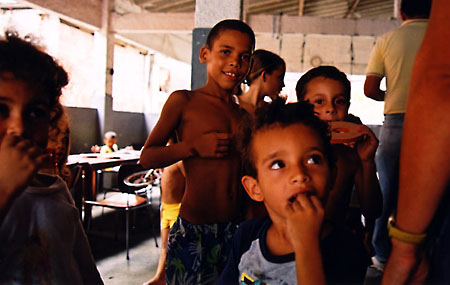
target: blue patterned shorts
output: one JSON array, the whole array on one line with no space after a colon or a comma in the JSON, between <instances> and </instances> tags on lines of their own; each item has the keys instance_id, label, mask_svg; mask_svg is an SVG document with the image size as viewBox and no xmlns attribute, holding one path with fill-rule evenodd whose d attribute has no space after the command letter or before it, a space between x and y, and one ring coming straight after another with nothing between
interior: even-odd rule
<instances>
[{"instance_id":1,"label":"blue patterned shorts","mask_svg":"<svg viewBox=\"0 0 450 285\"><path fill-rule=\"evenodd\" d=\"M236 225L230 222L226 223L211 224L193 225L179 217L170 231L166 264L166 284L216 284L219 276L225 265L231 245L231 240L236 229Z\"/></svg>"}]
</instances>

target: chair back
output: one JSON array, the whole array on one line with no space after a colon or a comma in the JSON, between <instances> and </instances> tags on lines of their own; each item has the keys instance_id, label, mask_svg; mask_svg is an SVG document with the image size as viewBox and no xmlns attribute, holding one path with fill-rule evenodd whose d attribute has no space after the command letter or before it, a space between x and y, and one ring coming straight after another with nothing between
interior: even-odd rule
<instances>
[{"instance_id":1,"label":"chair back","mask_svg":"<svg viewBox=\"0 0 450 285\"><path fill-rule=\"evenodd\" d=\"M76 164L76 165L70 168L71 172L70 186L69 184L68 186L69 190L74 197L75 191L75 189L80 181L81 183L82 166L78 164Z\"/></svg>"},{"instance_id":2,"label":"chair back","mask_svg":"<svg viewBox=\"0 0 450 285\"><path fill-rule=\"evenodd\" d=\"M118 177L118 181L117 181L119 189L123 192L134 194L136 190L138 190L143 188L145 187L135 187L129 186L124 183L124 179L130 175L134 173L140 172L146 170L140 164L134 163L124 163L120 165L117 177Z\"/></svg>"}]
</instances>

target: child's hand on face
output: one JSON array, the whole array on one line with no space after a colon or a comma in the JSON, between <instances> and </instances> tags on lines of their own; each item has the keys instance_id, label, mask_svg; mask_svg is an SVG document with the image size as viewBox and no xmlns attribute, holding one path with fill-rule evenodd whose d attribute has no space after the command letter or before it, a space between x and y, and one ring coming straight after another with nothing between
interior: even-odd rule
<instances>
[{"instance_id":1,"label":"child's hand on face","mask_svg":"<svg viewBox=\"0 0 450 285\"><path fill-rule=\"evenodd\" d=\"M191 148L199 157L208 158L206 157L213 158L218 158L223 157L229 154L232 142L230 134L228 133L210 132L212 133L207 133L200 136L191 142Z\"/></svg>"},{"instance_id":2,"label":"child's hand on face","mask_svg":"<svg viewBox=\"0 0 450 285\"><path fill-rule=\"evenodd\" d=\"M292 202L289 201L286 206L287 222L287 234L293 248L302 247L307 247L313 241L318 239L322 224L324 215L324 210L320 201L316 195L310 195L306 194L297 195L296 199Z\"/></svg>"},{"instance_id":3,"label":"child's hand on face","mask_svg":"<svg viewBox=\"0 0 450 285\"><path fill-rule=\"evenodd\" d=\"M49 155L44 153L42 149L31 142L31 141L14 135L6 134L0 146L0 186L9 193L3 193L11 195L15 192L23 190L27 186L43 163L47 159Z\"/></svg>"},{"instance_id":4,"label":"child's hand on face","mask_svg":"<svg viewBox=\"0 0 450 285\"><path fill-rule=\"evenodd\" d=\"M358 155L363 162L373 161L375 156L376 151L378 146L378 140L375 135L371 130L370 128L365 125L359 125L358 127L358 131L364 134L364 135L361 140L356 143L355 147L357 151Z\"/></svg>"}]
</instances>

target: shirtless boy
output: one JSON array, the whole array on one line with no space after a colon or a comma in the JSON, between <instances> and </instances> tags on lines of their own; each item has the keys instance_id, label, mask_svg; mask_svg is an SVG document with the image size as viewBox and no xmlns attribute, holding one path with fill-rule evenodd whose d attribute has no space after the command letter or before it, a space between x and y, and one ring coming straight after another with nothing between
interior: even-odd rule
<instances>
[{"instance_id":1,"label":"shirtless boy","mask_svg":"<svg viewBox=\"0 0 450 285\"><path fill-rule=\"evenodd\" d=\"M250 66L250 62L255 43L254 33L248 25L238 20L224 20L215 25L209 33L206 45L201 49L199 57L202 63L206 63L207 73L207 83L199 89L190 91L178 90L171 94L164 106L159 120L146 141L140 160L142 165L147 168L156 168L168 166L182 159L186 175L186 186L179 217L170 232L166 268L166 283L187 283L191 284L214 283L225 264L231 238L235 229L234 221L239 211L240 158L234 146L233 138L237 131L241 114L237 105L231 100L233 91L246 75ZM168 140L175 131L180 142L167 146Z\"/></svg>"}]
</instances>

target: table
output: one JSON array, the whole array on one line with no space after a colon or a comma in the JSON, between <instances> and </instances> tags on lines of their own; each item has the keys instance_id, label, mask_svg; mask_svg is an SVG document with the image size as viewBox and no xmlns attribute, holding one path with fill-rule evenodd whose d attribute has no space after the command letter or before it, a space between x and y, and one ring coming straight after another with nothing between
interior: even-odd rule
<instances>
[{"instance_id":1,"label":"table","mask_svg":"<svg viewBox=\"0 0 450 285\"><path fill-rule=\"evenodd\" d=\"M80 219L82 219L83 199L96 200L97 190L96 172L99 170L121 165L123 163L138 162L140 155L140 151L132 150L120 150L116 152L104 154L96 153L85 153L69 155L67 165L70 168L79 165L82 167L82 181L74 186L74 199L76 207L79 209L80 215ZM85 209L84 215L90 215L89 209Z\"/></svg>"}]
</instances>

